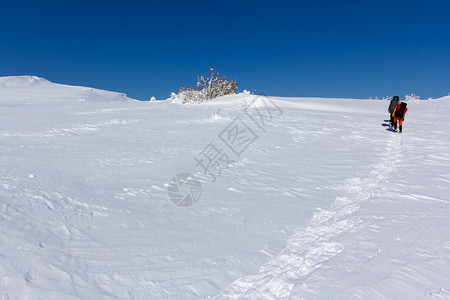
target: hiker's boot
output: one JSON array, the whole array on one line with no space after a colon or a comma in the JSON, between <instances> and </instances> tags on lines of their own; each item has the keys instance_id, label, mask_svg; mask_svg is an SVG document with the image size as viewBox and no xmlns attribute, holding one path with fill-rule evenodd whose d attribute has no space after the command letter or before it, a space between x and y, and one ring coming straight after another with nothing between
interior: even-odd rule
<instances>
[{"instance_id":1,"label":"hiker's boot","mask_svg":"<svg viewBox=\"0 0 450 300\"><path fill-rule=\"evenodd\" d=\"M402 126L399 126L399 132L402 133Z\"/></svg>"}]
</instances>

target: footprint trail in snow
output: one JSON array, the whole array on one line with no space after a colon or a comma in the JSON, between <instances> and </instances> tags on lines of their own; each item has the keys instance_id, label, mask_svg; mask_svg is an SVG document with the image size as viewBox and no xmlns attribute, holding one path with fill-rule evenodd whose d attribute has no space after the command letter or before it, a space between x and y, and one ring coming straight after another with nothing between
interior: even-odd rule
<instances>
[{"instance_id":1,"label":"footprint trail in snow","mask_svg":"<svg viewBox=\"0 0 450 300\"><path fill-rule=\"evenodd\" d=\"M380 163L374 166L372 171L364 178L351 179L349 184L344 189L344 195L337 197L329 209L320 209L313 216L309 225L289 238L287 245L283 251L261 268L258 274L250 275L236 280L224 291L213 299L240 299L244 298L259 299L276 299L289 297L293 288L330 259L344 251L344 246L333 240L341 234L354 228L355 222L349 218L351 214L357 211L362 203L368 200L398 167L401 162L401 152L402 136L394 135L388 142L385 155Z\"/></svg>"}]
</instances>

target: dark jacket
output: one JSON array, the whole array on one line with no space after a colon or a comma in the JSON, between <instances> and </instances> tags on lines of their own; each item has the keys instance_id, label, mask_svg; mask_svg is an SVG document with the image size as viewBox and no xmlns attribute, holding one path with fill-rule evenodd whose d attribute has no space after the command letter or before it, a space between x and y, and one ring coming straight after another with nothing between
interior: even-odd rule
<instances>
[{"instance_id":1,"label":"dark jacket","mask_svg":"<svg viewBox=\"0 0 450 300\"><path fill-rule=\"evenodd\" d=\"M390 101L390 104L388 110L388 111L391 115L399 103L399 100L394 100L394 99Z\"/></svg>"}]
</instances>

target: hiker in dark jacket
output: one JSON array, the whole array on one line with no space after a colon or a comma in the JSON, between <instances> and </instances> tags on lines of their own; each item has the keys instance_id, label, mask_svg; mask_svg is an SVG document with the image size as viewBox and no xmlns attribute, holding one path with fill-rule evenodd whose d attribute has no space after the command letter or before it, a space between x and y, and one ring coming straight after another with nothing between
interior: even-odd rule
<instances>
[{"instance_id":1,"label":"hiker in dark jacket","mask_svg":"<svg viewBox=\"0 0 450 300\"><path fill-rule=\"evenodd\" d=\"M397 121L399 124L399 132L402 133L402 126L405 116L406 113L408 109L407 108L407 104L404 102L400 102L394 110L392 114L392 115L394 118L394 123L393 127L395 132L397 129Z\"/></svg>"},{"instance_id":2,"label":"hiker in dark jacket","mask_svg":"<svg viewBox=\"0 0 450 300\"><path fill-rule=\"evenodd\" d=\"M390 115L390 124L392 128L394 124L394 119L393 112L398 105L399 103L399 98L398 96L394 96L392 100L391 99L390 104L388 110L388 111Z\"/></svg>"}]
</instances>

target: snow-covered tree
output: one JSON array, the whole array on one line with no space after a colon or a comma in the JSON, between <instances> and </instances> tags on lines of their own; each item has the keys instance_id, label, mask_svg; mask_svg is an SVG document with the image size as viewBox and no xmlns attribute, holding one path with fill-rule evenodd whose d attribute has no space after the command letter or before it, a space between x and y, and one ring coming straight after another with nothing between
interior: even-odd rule
<instances>
[{"instance_id":1,"label":"snow-covered tree","mask_svg":"<svg viewBox=\"0 0 450 300\"><path fill-rule=\"evenodd\" d=\"M226 95L231 94L236 94L238 87L238 85L235 79L229 80L225 79L225 77L219 74L217 70L212 66L210 69L210 75L206 77L204 76L198 76L197 87L204 91L205 96L206 100L210 100Z\"/></svg>"},{"instance_id":2,"label":"snow-covered tree","mask_svg":"<svg viewBox=\"0 0 450 300\"><path fill-rule=\"evenodd\" d=\"M175 101L183 103L198 102L202 102L210 100L226 95L233 94L237 93L238 85L235 79L230 80L219 74L217 70L213 66L210 69L210 73L207 77L202 75L198 76L197 85L196 89L190 88L181 87L178 92L178 94L172 95L171 94L171 98Z\"/></svg>"},{"instance_id":3,"label":"snow-covered tree","mask_svg":"<svg viewBox=\"0 0 450 300\"><path fill-rule=\"evenodd\" d=\"M412 94L410 95L406 95L405 97L405 101L411 101L420 100L420 96L414 95L416 94Z\"/></svg>"}]
</instances>

